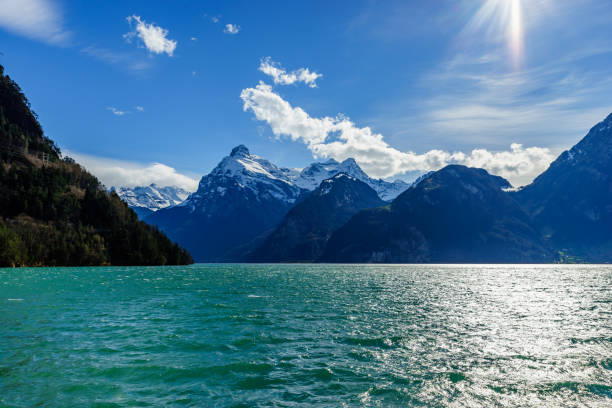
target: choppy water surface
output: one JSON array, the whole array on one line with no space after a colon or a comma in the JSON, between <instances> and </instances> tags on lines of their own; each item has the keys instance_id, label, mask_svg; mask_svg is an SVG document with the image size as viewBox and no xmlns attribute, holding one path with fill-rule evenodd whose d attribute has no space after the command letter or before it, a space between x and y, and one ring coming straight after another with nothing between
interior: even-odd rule
<instances>
[{"instance_id":1,"label":"choppy water surface","mask_svg":"<svg viewBox=\"0 0 612 408\"><path fill-rule=\"evenodd\" d=\"M105 406L449 406L612 406L612 268L599 266L455 266L197 265L188 267L141 268L102 268L0 269L0 406Z\"/></svg>"}]
</instances>

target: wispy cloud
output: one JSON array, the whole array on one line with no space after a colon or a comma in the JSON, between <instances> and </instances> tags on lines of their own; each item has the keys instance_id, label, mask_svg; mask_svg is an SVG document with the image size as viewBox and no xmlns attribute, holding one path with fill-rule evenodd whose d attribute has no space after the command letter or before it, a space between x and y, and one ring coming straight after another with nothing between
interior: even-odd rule
<instances>
[{"instance_id":1,"label":"wispy cloud","mask_svg":"<svg viewBox=\"0 0 612 408\"><path fill-rule=\"evenodd\" d=\"M154 183L160 186L177 186L189 191L195 191L199 182L196 178L180 173L174 168L161 163L142 163L118 160L94 156L70 151L66 151L66 155L72 157L94 175L99 178L102 183L108 187L115 186L124 186L131 187L148 185Z\"/></svg>"},{"instance_id":2,"label":"wispy cloud","mask_svg":"<svg viewBox=\"0 0 612 408\"><path fill-rule=\"evenodd\" d=\"M106 108L108 109L107 110L113 113L114 115L119 116L123 116L127 114L131 114L132 112L128 110L121 110L115 107L111 106ZM135 106L134 109L138 112L143 112L145 111L144 107L140 106Z\"/></svg>"},{"instance_id":3,"label":"wispy cloud","mask_svg":"<svg viewBox=\"0 0 612 408\"><path fill-rule=\"evenodd\" d=\"M228 34L233 35L238 34L241 29L242 28L238 25L234 24L229 24L229 23L225 25L224 32Z\"/></svg>"},{"instance_id":4,"label":"wispy cloud","mask_svg":"<svg viewBox=\"0 0 612 408\"><path fill-rule=\"evenodd\" d=\"M289 72L282 68L280 64L272 61L271 57L263 58L260 63L259 70L265 74L271 76L275 84L288 85L301 82L306 84L310 87L313 88L317 87L316 80L322 76L322 74L312 72L307 68L302 68Z\"/></svg>"},{"instance_id":5,"label":"wispy cloud","mask_svg":"<svg viewBox=\"0 0 612 408\"><path fill-rule=\"evenodd\" d=\"M481 148L473 150L469 153L432 150L422 154L418 154L412 151L401 151L389 145L381 134L373 132L369 127L358 127L348 118L344 116L316 118L312 117L300 107L294 107L274 91L271 86L261 82L254 88L244 89L241 94L245 111L250 110L258 120L267 122L277 138L285 137L305 144L317 158L332 158L343 160L352 157L370 174L377 177L389 177L409 172L424 172L438 169L448 164L455 163L484 168L493 173L509 179L515 185L525 184L547 168L554 156L549 149L538 147L525 147L514 142L507 151L490 151Z\"/></svg>"},{"instance_id":6,"label":"wispy cloud","mask_svg":"<svg viewBox=\"0 0 612 408\"><path fill-rule=\"evenodd\" d=\"M100 48L95 46L86 46L79 51L83 54L110 65L117 65L132 71L138 72L139 71L143 71L151 67L151 62L131 53L118 52L104 48Z\"/></svg>"},{"instance_id":7,"label":"wispy cloud","mask_svg":"<svg viewBox=\"0 0 612 408\"><path fill-rule=\"evenodd\" d=\"M112 107L107 107L107 111L108 110L114 114L114 115L118 116L122 116L130 112L120 110L115 107L110 106Z\"/></svg>"},{"instance_id":8,"label":"wispy cloud","mask_svg":"<svg viewBox=\"0 0 612 408\"><path fill-rule=\"evenodd\" d=\"M432 135L442 135L466 143L486 143L490 145L497 145L510 139L527 140L543 145L554 147L567 147L576 142L590 127L609 114L612 108L609 96L612 91L612 82L609 69L604 66L591 65L584 61L594 58L611 58L612 47L595 47L574 53L569 52L564 57L519 70L509 68L503 52L479 54L459 52L447 62L424 76L418 85L428 93L413 109L418 112L410 123L422 123L420 130Z\"/></svg>"},{"instance_id":9,"label":"wispy cloud","mask_svg":"<svg viewBox=\"0 0 612 408\"><path fill-rule=\"evenodd\" d=\"M157 54L165 53L169 56L172 56L177 45L177 41L173 40L167 38L169 31L152 23L148 24L142 20L140 16L133 15L126 18L131 27L135 24L134 30L123 35L127 42L131 42L136 37L140 39L145 48L146 48L151 52Z\"/></svg>"},{"instance_id":10,"label":"wispy cloud","mask_svg":"<svg viewBox=\"0 0 612 408\"><path fill-rule=\"evenodd\" d=\"M439 54L442 58L432 63L427 70L413 77L399 95L379 104L380 110L372 112L366 122L384 130L390 140L406 149L410 146L427 149L437 145L466 150L481 146L491 150L504 149L513 142L550 148L555 153L576 143L589 129L612 111L612 52L606 28L612 15L612 6L608 3L592 0L543 0L523 1L521 26L524 43L517 44L513 34L517 26L512 23L512 2L499 0L480 1L460 0L448 12L448 18L432 28L455 31L454 40ZM575 24L576 21L588 21L588 24Z\"/></svg>"},{"instance_id":11,"label":"wispy cloud","mask_svg":"<svg viewBox=\"0 0 612 408\"><path fill-rule=\"evenodd\" d=\"M53 45L67 45L70 38L70 33L64 28L61 10L55 2L50 0L0 0L0 26L10 32Z\"/></svg>"},{"instance_id":12,"label":"wispy cloud","mask_svg":"<svg viewBox=\"0 0 612 408\"><path fill-rule=\"evenodd\" d=\"M216 24L220 22L220 15L214 15L204 14L203 16L211 21Z\"/></svg>"}]
</instances>

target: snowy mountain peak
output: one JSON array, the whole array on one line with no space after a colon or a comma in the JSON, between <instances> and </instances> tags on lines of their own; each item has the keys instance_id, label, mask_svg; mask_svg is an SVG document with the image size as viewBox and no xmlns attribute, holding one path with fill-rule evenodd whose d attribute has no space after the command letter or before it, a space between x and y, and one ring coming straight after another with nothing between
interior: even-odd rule
<instances>
[{"instance_id":1,"label":"snowy mountain peak","mask_svg":"<svg viewBox=\"0 0 612 408\"><path fill-rule=\"evenodd\" d=\"M355 180L355 177L351 177L351 176L343 172L335 175L332 179L334 180L343 179L341 178L346 178L350 180Z\"/></svg>"},{"instance_id":2,"label":"snowy mountain peak","mask_svg":"<svg viewBox=\"0 0 612 408\"><path fill-rule=\"evenodd\" d=\"M235 193L243 194L247 199L259 202L280 201L287 203L294 203L303 191L291 181L297 176L297 171L289 169L280 168L267 160L251 154L246 146L240 145L231 150L230 156L224 157L218 165L207 175L201 179L198 189L183 205L191 207L194 212L196 208L203 211L218 200L224 200L230 195Z\"/></svg>"},{"instance_id":3,"label":"snowy mountain peak","mask_svg":"<svg viewBox=\"0 0 612 408\"><path fill-rule=\"evenodd\" d=\"M398 195L409 187L409 184L401 181L389 182L379 179L374 179L368 176L361 168L353 158L348 158L341 162L331 159L325 162L313 163L302 170L299 175L294 181L297 186L309 190L313 190L317 188L323 180L329 179L340 173L344 173L361 181L366 183L376 191L381 199L388 201L393 199Z\"/></svg>"},{"instance_id":4,"label":"snowy mountain peak","mask_svg":"<svg viewBox=\"0 0 612 408\"><path fill-rule=\"evenodd\" d=\"M243 184L249 184L251 179L266 180L278 180L286 183L291 184L289 177L297 173L293 170L279 168L267 160L251 154L244 144L236 147L231 151L230 155L225 157L210 174L220 177L236 178ZM200 183L205 182L205 176Z\"/></svg>"},{"instance_id":5,"label":"snowy mountain peak","mask_svg":"<svg viewBox=\"0 0 612 408\"><path fill-rule=\"evenodd\" d=\"M239 144L210 173L201 179L197 192L192 195L182 205L190 207L194 212L197 208L203 211L218 200L224 200L237 194L241 194L256 202L280 201L290 204L295 203L305 190L312 191L319 187L324 180L329 179L341 173L364 182L374 189L383 200L391 200L410 186L403 182L390 182L370 178L359 166L355 160L350 158L340 162L334 159L329 159L324 162L313 163L300 171L293 169L278 167L269 161L250 153L247 147Z\"/></svg>"},{"instance_id":6,"label":"snowy mountain peak","mask_svg":"<svg viewBox=\"0 0 612 408\"><path fill-rule=\"evenodd\" d=\"M230 154L231 157L242 156L247 156L251 155L249 150L246 146L241 144L233 148Z\"/></svg>"},{"instance_id":7,"label":"snowy mountain peak","mask_svg":"<svg viewBox=\"0 0 612 408\"><path fill-rule=\"evenodd\" d=\"M179 187L174 186L160 187L153 183L148 186L124 187L111 187L111 191L115 191L119 197L125 201L132 208L144 208L154 212L160 209L165 208L179 204L185 200L189 196L189 192Z\"/></svg>"}]
</instances>

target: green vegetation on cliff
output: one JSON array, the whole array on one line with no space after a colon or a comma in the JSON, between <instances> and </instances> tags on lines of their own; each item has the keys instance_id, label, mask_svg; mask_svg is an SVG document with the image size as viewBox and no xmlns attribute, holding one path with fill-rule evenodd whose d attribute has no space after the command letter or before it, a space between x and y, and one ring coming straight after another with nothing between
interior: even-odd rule
<instances>
[{"instance_id":1,"label":"green vegetation on cliff","mask_svg":"<svg viewBox=\"0 0 612 408\"><path fill-rule=\"evenodd\" d=\"M135 213L114 193L108 193L98 180L69 158L62 158L59 150L52 141L44 136L42 129L26 98L19 87L9 76L4 74L4 68L0 65L0 266L59 265L158 265L191 263L192 259L186 251L170 241L165 235L156 228L139 221Z\"/></svg>"}]
</instances>

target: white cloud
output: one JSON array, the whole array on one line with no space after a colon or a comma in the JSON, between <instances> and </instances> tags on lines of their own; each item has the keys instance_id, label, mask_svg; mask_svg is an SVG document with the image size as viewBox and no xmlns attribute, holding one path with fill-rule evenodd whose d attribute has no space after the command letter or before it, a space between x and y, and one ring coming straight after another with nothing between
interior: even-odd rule
<instances>
[{"instance_id":1,"label":"white cloud","mask_svg":"<svg viewBox=\"0 0 612 408\"><path fill-rule=\"evenodd\" d=\"M224 30L225 33L233 35L238 34L241 29L242 28L238 25L234 24L226 24Z\"/></svg>"},{"instance_id":2,"label":"white cloud","mask_svg":"<svg viewBox=\"0 0 612 408\"><path fill-rule=\"evenodd\" d=\"M134 30L123 35L127 42L131 42L134 37L138 37L149 51L156 54L166 53L168 56L172 56L178 41L167 39L168 30L153 24L148 24L142 20L140 16L133 15L126 18L131 27L134 21L136 25Z\"/></svg>"},{"instance_id":3,"label":"white cloud","mask_svg":"<svg viewBox=\"0 0 612 408\"><path fill-rule=\"evenodd\" d=\"M198 182L195 178L179 173L173 168L164 164L158 163L145 164L104 158L67 151L66 155L72 157L80 164L99 179L106 187L117 186L125 186L129 187L144 186L154 183L160 186L177 186L191 192L197 189Z\"/></svg>"},{"instance_id":4,"label":"white cloud","mask_svg":"<svg viewBox=\"0 0 612 408\"><path fill-rule=\"evenodd\" d=\"M315 72L311 72L308 68L302 68L289 72L284 69L277 63L271 60L271 57L263 58L260 63L259 70L265 74L271 76L275 84L284 85L289 85L298 82L302 82L313 88L317 87L316 80L323 75Z\"/></svg>"},{"instance_id":5,"label":"white cloud","mask_svg":"<svg viewBox=\"0 0 612 408\"><path fill-rule=\"evenodd\" d=\"M122 116L131 112L125 111L123 111L111 106L112 107L107 107L107 110L111 111L114 115L118 116Z\"/></svg>"},{"instance_id":6,"label":"white cloud","mask_svg":"<svg viewBox=\"0 0 612 408\"><path fill-rule=\"evenodd\" d=\"M71 35L64 29L61 12L54 2L49 0L0 0L0 26L12 33L54 45L66 45Z\"/></svg>"},{"instance_id":7,"label":"white cloud","mask_svg":"<svg viewBox=\"0 0 612 408\"><path fill-rule=\"evenodd\" d=\"M519 144L512 144L509 151L493 152L483 149L475 149L468 153L433 150L420 154L410 151L404 152L392 147L385 142L382 134L375 133L368 127L359 128L345 116L314 118L299 107L293 107L279 95L273 91L271 86L261 82L254 88L244 89L241 94L245 111L251 110L258 120L267 122L276 138L287 137L294 141L300 141L308 147L316 158L334 158L341 161L352 156L370 175L377 177L389 177L408 172L424 172L438 169L453 163L484 168L490 172L506 178L516 185L526 184L547 168L554 157L550 149L538 147L525 148Z\"/></svg>"},{"instance_id":8,"label":"white cloud","mask_svg":"<svg viewBox=\"0 0 612 408\"><path fill-rule=\"evenodd\" d=\"M140 106L135 106L135 109L140 112L144 112L145 108L144 110L144 107Z\"/></svg>"},{"instance_id":9,"label":"white cloud","mask_svg":"<svg viewBox=\"0 0 612 408\"><path fill-rule=\"evenodd\" d=\"M190 40L193 41L197 41L197 37L190 37Z\"/></svg>"}]
</instances>

